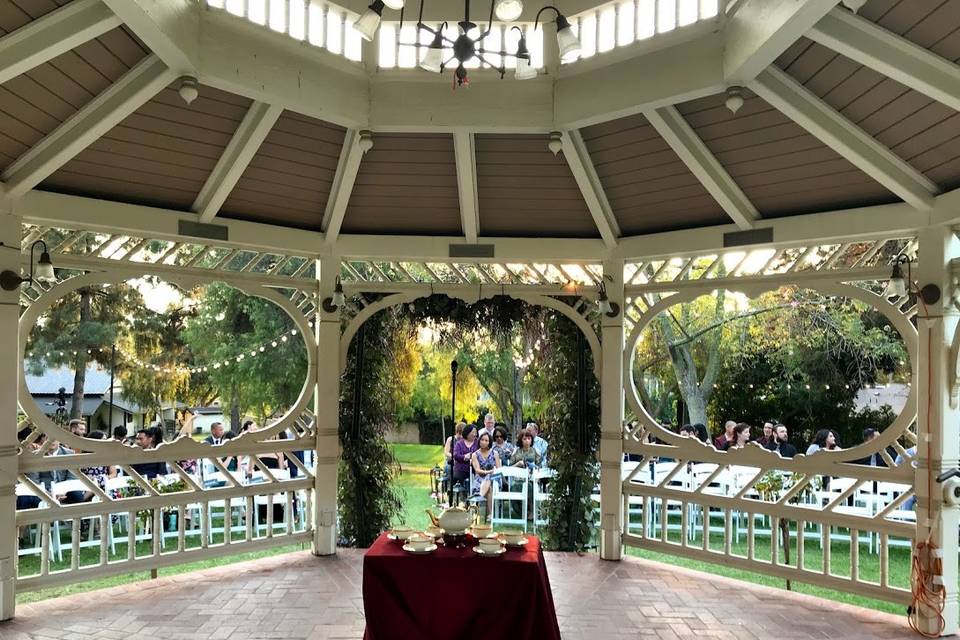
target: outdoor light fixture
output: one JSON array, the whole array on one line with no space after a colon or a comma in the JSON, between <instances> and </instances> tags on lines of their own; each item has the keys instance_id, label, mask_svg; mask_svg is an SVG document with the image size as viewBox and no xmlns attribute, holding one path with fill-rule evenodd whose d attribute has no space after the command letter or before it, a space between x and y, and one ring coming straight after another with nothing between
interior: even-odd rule
<instances>
[{"instance_id":1,"label":"outdoor light fixture","mask_svg":"<svg viewBox=\"0 0 960 640\"><path fill-rule=\"evenodd\" d=\"M0 271L0 287L7 291L14 291L24 282L32 284L35 280L42 282L51 282L56 279L53 266L46 243L42 240L37 240L30 247L30 271L28 277L24 278L17 272L10 270ZM42 245L43 249L34 267L34 251L38 245Z\"/></svg>"},{"instance_id":2,"label":"outdoor light fixture","mask_svg":"<svg viewBox=\"0 0 960 640\"><path fill-rule=\"evenodd\" d=\"M735 115L744 104L744 99L742 93L742 87L734 86L728 88L726 92L725 106Z\"/></svg>"},{"instance_id":3,"label":"outdoor light fixture","mask_svg":"<svg viewBox=\"0 0 960 640\"><path fill-rule=\"evenodd\" d=\"M190 76L184 76L180 78L180 84L178 90L179 95L188 106L199 96L199 84L197 78Z\"/></svg>"},{"instance_id":4,"label":"outdoor light fixture","mask_svg":"<svg viewBox=\"0 0 960 640\"><path fill-rule=\"evenodd\" d=\"M554 131L549 134L548 148L556 157L562 149L562 133L558 131Z\"/></svg>"},{"instance_id":5,"label":"outdoor light fixture","mask_svg":"<svg viewBox=\"0 0 960 640\"><path fill-rule=\"evenodd\" d=\"M843 0L841 3L854 13L858 13L859 9L863 7L867 0Z\"/></svg>"},{"instance_id":6,"label":"outdoor light fixture","mask_svg":"<svg viewBox=\"0 0 960 640\"><path fill-rule=\"evenodd\" d=\"M597 302L599 311L608 317L614 318L618 316L620 312L620 305L617 303L609 300L605 287L605 283L602 279L599 285L598 300ZM612 280L611 276L604 276L604 279Z\"/></svg>"},{"instance_id":7,"label":"outdoor light fixture","mask_svg":"<svg viewBox=\"0 0 960 640\"><path fill-rule=\"evenodd\" d=\"M335 282L335 289L332 297L325 298L322 302L322 309L328 313L336 312L339 308L345 304L345 297L340 277L337 275Z\"/></svg>"},{"instance_id":8,"label":"outdoor light fixture","mask_svg":"<svg viewBox=\"0 0 960 640\"><path fill-rule=\"evenodd\" d=\"M908 256L901 254L895 257L890 278L882 296L888 298L900 298L910 293L915 293L927 306L937 303L941 298L942 293L938 285L931 283L917 289L913 286L912 277L912 259ZM901 264L907 264L907 275L905 279Z\"/></svg>"},{"instance_id":9,"label":"outdoor light fixture","mask_svg":"<svg viewBox=\"0 0 960 640\"><path fill-rule=\"evenodd\" d=\"M522 80L537 77L537 70L531 65L531 58L523 32L519 27L513 26L520 34L516 52L512 53L502 48L498 51L484 49L480 43L491 33L494 14L502 21L509 22L518 19L523 10L522 0L491 0L489 18L486 30L474 37L467 35L478 26L470 18L470 0L464 0L464 19L457 23L459 34L454 40L443 34L448 25L446 21L432 28L423 23L423 0L421 0L416 28L417 34L429 34L429 44L422 43L418 36L413 43L399 42L403 46L416 48L420 69L441 74L444 69L455 64L455 87L469 84L465 63L475 59L498 70L501 78L505 77L506 69L503 59L510 56L516 59L515 78ZM402 34L403 20L403 0L374 0L353 26L364 40L372 41L381 23L385 8L400 9L400 24L397 32ZM580 44L568 21L555 6L544 6L537 14L534 25L536 30L542 11L549 9L556 13L557 40L561 58L566 61L580 54ZM487 56L497 55L502 62L494 65ZM447 56L446 46L452 49L452 55Z\"/></svg>"},{"instance_id":10,"label":"outdoor light fixture","mask_svg":"<svg viewBox=\"0 0 960 640\"><path fill-rule=\"evenodd\" d=\"M372 132L369 130L360 130L358 136L358 147L363 154L369 151L374 145Z\"/></svg>"}]
</instances>

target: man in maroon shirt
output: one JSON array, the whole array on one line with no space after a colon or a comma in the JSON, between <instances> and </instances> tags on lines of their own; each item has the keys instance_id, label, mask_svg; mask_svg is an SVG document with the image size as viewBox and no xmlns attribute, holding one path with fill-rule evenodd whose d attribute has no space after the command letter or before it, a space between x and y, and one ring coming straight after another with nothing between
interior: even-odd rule
<instances>
[{"instance_id":1,"label":"man in maroon shirt","mask_svg":"<svg viewBox=\"0 0 960 640\"><path fill-rule=\"evenodd\" d=\"M724 432L718 436L713 440L713 444L716 449L726 451L731 444L735 440L734 432L737 422L733 421L726 421L724 428Z\"/></svg>"}]
</instances>

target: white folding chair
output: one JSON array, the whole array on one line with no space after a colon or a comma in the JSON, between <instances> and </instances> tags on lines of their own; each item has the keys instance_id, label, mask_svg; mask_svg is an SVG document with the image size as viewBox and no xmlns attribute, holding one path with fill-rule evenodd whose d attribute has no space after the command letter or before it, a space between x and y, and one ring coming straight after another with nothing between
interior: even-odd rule
<instances>
[{"instance_id":1,"label":"white folding chair","mask_svg":"<svg viewBox=\"0 0 960 640\"><path fill-rule=\"evenodd\" d=\"M550 492L548 487L549 483L556 475L554 470L546 468L534 470L532 474L533 491L534 529L547 525L549 521L545 515L542 506L550 496Z\"/></svg>"},{"instance_id":2,"label":"white folding chair","mask_svg":"<svg viewBox=\"0 0 960 640\"><path fill-rule=\"evenodd\" d=\"M500 482L493 483L492 504L492 524L495 528L499 525L513 525L527 529L527 506L529 473L527 469L515 467L502 467L500 471ZM515 511L520 511L520 518L514 517Z\"/></svg>"}]
</instances>

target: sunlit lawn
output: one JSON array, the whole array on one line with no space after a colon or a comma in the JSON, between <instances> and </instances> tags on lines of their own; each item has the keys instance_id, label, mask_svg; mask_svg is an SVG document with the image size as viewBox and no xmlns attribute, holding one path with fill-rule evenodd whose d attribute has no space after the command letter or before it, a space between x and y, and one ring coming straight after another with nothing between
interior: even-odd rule
<instances>
[{"instance_id":1,"label":"sunlit lawn","mask_svg":"<svg viewBox=\"0 0 960 640\"><path fill-rule=\"evenodd\" d=\"M434 506L431 496L430 470L443 461L441 446L393 444L392 448L402 469L398 482L405 515L398 520L416 528L426 527L430 521L425 511ZM681 558L658 552L628 548L627 554L656 561L779 588L786 587L783 579L697 560ZM129 583L149 578L149 573L139 572L37 591L18 594L18 602L26 603L54 597ZM199 561L158 570L161 577L291 552L303 548L299 543L270 549ZM902 614L904 607L852 594L835 591L792 581L792 589L798 592L894 613ZM892 585L905 587L909 585L909 549L890 548L889 580ZM835 574L848 577L850 570L849 543L835 540L831 546L831 570ZM865 579L877 581L879 577L878 554L870 551L864 537L860 547L860 575ZM816 570L821 568L822 556L818 540L807 539L804 546L806 568ZM20 559L21 576L36 573L39 561L38 556L25 556ZM770 560L769 536L756 538L756 558ZM98 563L99 548L80 549L80 566ZM747 551L746 533L730 548L733 554L746 556ZM69 544L66 544L62 563L51 563L51 570L69 568ZM126 557L125 538L117 537L117 555L111 555L110 560ZM722 549L722 533L711 533L709 547L714 550ZM137 556L149 555L151 549L149 540L137 543ZM680 532L672 529L667 536L670 541L679 542ZM796 534L794 530L791 557L796 564ZM701 532L697 533L688 545L699 546ZM199 536L187 539L188 547L199 543ZM174 537L168 541L168 549L177 542ZM235 539L242 539L242 533L234 532ZM223 536L217 535L215 543Z\"/></svg>"}]
</instances>

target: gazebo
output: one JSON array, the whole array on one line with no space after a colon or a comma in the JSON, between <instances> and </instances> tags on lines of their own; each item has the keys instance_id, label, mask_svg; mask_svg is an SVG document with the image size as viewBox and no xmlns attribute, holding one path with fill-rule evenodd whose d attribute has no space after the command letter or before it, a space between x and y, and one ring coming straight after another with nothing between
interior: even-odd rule
<instances>
[{"instance_id":1,"label":"gazebo","mask_svg":"<svg viewBox=\"0 0 960 640\"><path fill-rule=\"evenodd\" d=\"M309 540L315 555L336 554L339 385L351 338L376 311L438 292L464 299L508 295L564 312L581 328L593 353L601 389L599 556L614 561L631 545L910 605L912 593L888 580L887 551L895 539L934 544L943 555L921 554L925 572L914 580L945 592L943 611L921 609L922 629L949 634L958 632L958 508L951 481L937 478L960 465L958 282L960 191L960 0L682 0L560 1L554 9L505 1L474 8L464 42L452 25L465 15L457 0L409 1L402 19L396 2L301 0L0 0L0 267L5 273L0 298L0 407L11 421L0 433L0 620L14 617L16 592ZM204 487L186 479L183 493L159 493L135 473L144 495L119 500L97 489L94 502L64 506L48 495L41 508L16 512L15 497L32 471L211 457L209 445L182 440L147 451L66 434L45 415L26 389L22 362L28 331L57 298L80 287L113 283L149 274L183 286L218 281L275 302L290 315L308 347L308 378L298 401L282 419L221 449L231 455L315 450L315 463L293 478L266 476L259 486ZM664 430L645 410L629 371L642 330L665 308L721 288L752 295L791 284L874 305L905 339L913 374L907 405L890 428L868 445L789 460L765 451L710 452ZM822 567L784 561L774 534L770 559L670 539L666 516L673 503L719 513L729 542L734 511L817 526L828 545L833 527L849 531L852 572L833 574L828 551ZM107 528L116 514L128 516L129 555L109 561L107 535L99 539L100 563L51 572L50 538L60 522L90 519ZM669 474L647 484L623 470L625 452L756 469L735 495L707 491L713 476L680 488ZM748 499L747 492L770 469L854 479L834 502L799 505L791 501L804 487L774 499ZM203 544L187 549L183 521L165 544L161 535L147 556L134 553L137 512L151 508L158 529L161 509L198 510ZM248 516L256 499L291 503L297 493L308 497L305 518L261 525ZM867 514L845 510L847 497L875 482L909 485L896 499ZM41 562L36 575L17 575L17 528L38 525ZM248 507L242 540L210 543L211 512L230 520L231 503ZM875 540L880 564L878 581L858 574L858 535ZM83 453L53 461L27 446L44 432ZM35 248L70 276L43 282ZM898 265L910 276L903 290L878 293ZM902 464L853 465L853 459L901 453ZM18 441L17 410L27 415L32 433ZM624 428L625 405L641 418L639 428ZM905 500L916 497L915 519L901 517ZM287 430L298 436L281 444L263 441ZM630 509L642 509L645 526L631 526ZM465 41L484 58L465 58ZM573 307L558 298L580 296Z\"/></svg>"}]
</instances>

